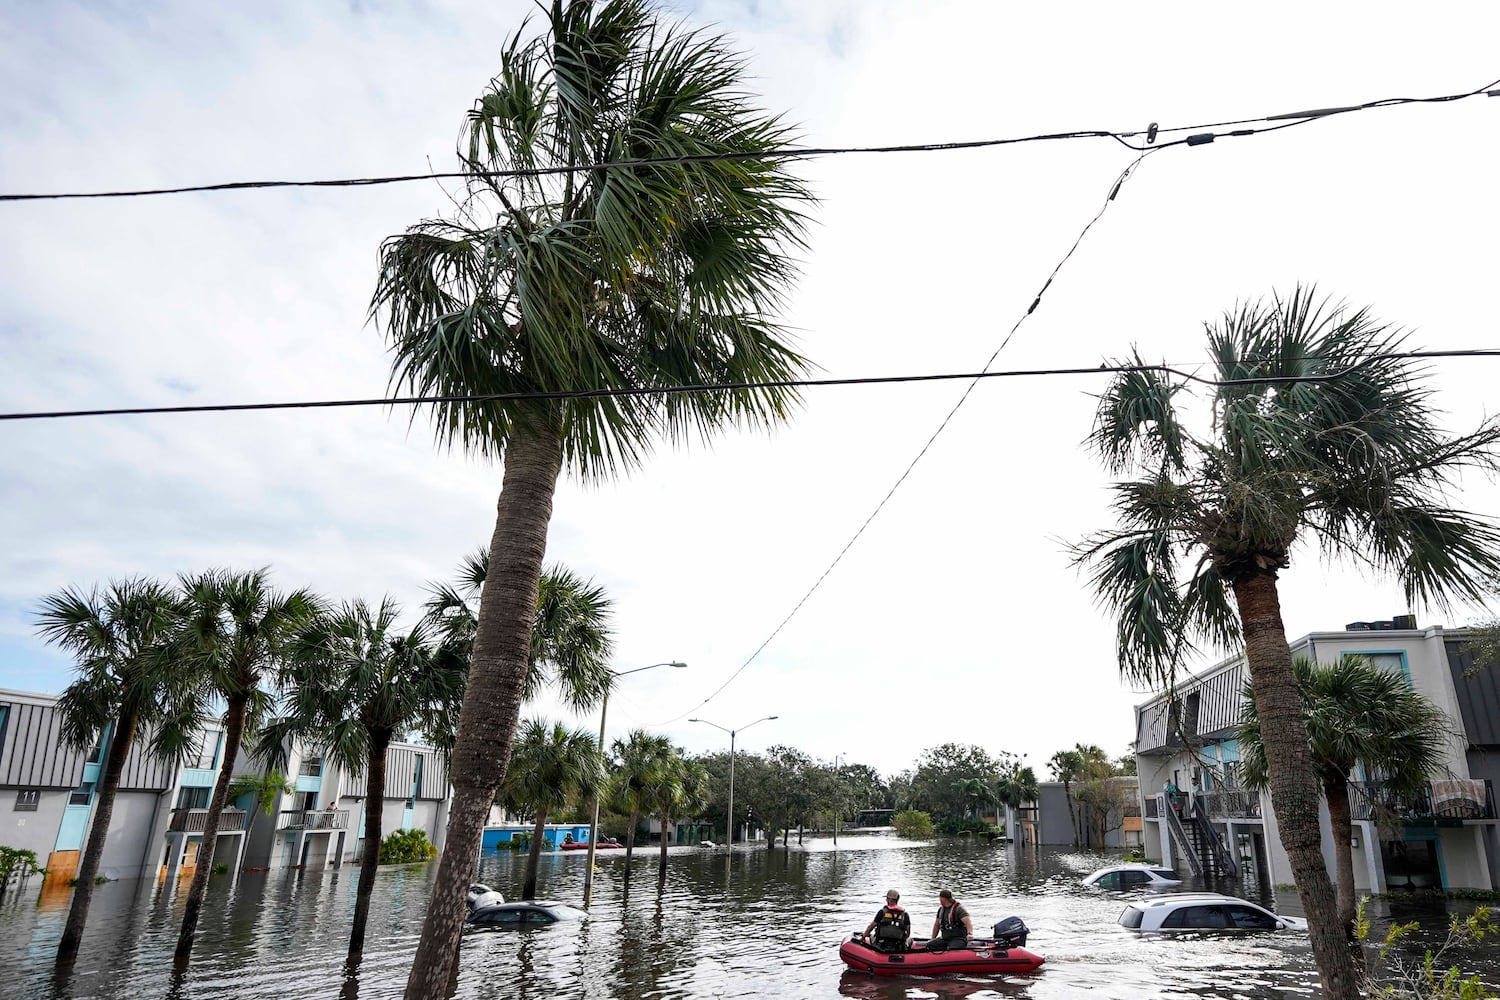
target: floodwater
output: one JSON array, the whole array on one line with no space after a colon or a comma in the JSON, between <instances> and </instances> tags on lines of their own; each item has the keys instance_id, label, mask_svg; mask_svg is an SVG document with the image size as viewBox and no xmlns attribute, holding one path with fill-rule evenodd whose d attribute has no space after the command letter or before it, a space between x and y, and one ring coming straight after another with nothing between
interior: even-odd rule
<instances>
[{"instance_id":1,"label":"floodwater","mask_svg":"<svg viewBox=\"0 0 1500 1000\"><path fill-rule=\"evenodd\" d=\"M1106 998L1174 997L1275 998L1316 994L1316 976L1306 935L1298 933L1138 935L1115 923L1128 896L1083 888L1079 878L1114 857L1053 849L1022 850L968 840L919 846L888 837L844 837L838 850L826 839L786 854L747 847L733 853L674 847L664 886L658 882L655 847L638 852L627 893L621 852L599 853L593 915L583 923L465 936L458 996L465 998L855 998L897 1000L957 997ZM50 961L66 915L67 892L41 896L35 883L0 900L0 995L45 998L189 998L373 1000L401 995L436 864L381 868L375 890L365 956L356 970L345 971L344 956L357 870L246 874L234 886L217 877L203 917L191 971L174 981L170 963L187 883L167 893L148 881L98 886L80 958L70 975L55 976ZM889 887L900 888L919 936L929 930L939 887L950 886L972 914L977 932L1014 913L1032 928L1028 948L1048 959L1037 974L1005 977L881 978L845 970L836 955L839 941L867 924ZM576 903L582 894L584 852L543 856L542 896ZM482 858L480 877L513 899L519 892L525 857L503 853ZM1424 941L1439 940L1447 918L1441 910L1405 912L1376 903L1377 934L1386 918L1424 920ZM1500 982L1500 954L1479 951L1459 956L1467 970ZM1299 914L1295 897L1275 899L1238 885L1228 889Z\"/></svg>"}]
</instances>

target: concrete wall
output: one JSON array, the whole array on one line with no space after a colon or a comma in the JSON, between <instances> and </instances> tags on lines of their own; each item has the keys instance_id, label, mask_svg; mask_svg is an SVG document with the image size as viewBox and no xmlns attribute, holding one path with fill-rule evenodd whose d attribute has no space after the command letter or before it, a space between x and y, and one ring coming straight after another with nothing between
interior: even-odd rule
<instances>
[{"instance_id":1,"label":"concrete wall","mask_svg":"<svg viewBox=\"0 0 1500 1000\"><path fill-rule=\"evenodd\" d=\"M70 793L65 790L41 790L37 811L14 811L16 796L20 789L12 787L0 787L0 844L17 849L30 850L36 854L40 866L45 867L49 856L56 844L60 824Z\"/></svg>"},{"instance_id":2,"label":"concrete wall","mask_svg":"<svg viewBox=\"0 0 1500 1000\"><path fill-rule=\"evenodd\" d=\"M1490 872L1482 828L1477 825L1457 828L1439 828L1439 847L1446 889L1491 889Z\"/></svg>"},{"instance_id":3,"label":"concrete wall","mask_svg":"<svg viewBox=\"0 0 1500 1000\"><path fill-rule=\"evenodd\" d=\"M169 805L164 795L152 792L121 792L117 794L100 866L100 873L110 879L135 878L153 870L166 842L159 831L164 829Z\"/></svg>"},{"instance_id":4,"label":"concrete wall","mask_svg":"<svg viewBox=\"0 0 1500 1000\"><path fill-rule=\"evenodd\" d=\"M1037 842L1042 845L1058 845L1071 846L1075 839L1064 786L1059 782L1041 782L1039 786Z\"/></svg>"}]
</instances>

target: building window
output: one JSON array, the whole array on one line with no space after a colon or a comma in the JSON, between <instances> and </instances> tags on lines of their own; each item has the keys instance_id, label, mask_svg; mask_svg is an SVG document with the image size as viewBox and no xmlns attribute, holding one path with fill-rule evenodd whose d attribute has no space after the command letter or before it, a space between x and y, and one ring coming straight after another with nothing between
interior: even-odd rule
<instances>
[{"instance_id":1,"label":"building window","mask_svg":"<svg viewBox=\"0 0 1500 1000\"><path fill-rule=\"evenodd\" d=\"M299 766L299 776L321 776L322 766L323 762L321 756L309 756L303 758Z\"/></svg>"},{"instance_id":2,"label":"building window","mask_svg":"<svg viewBox=\"0 0 1500 1000\"><path fill-rule=\"evenodd\" d=\"M100 762L102 755L102 741L93 744L86 759L86 763L91 764L96 764Z\"/></svg>"},{"instance_id":3,"label":"building window","mask_svg":"<svg viewBox=\"0 0 1500 1000\"><path fill-rule=\"evenodd\" d=\"M211 769L215 767L219 745L222 734L218 731L210 731L206 730L199 733L196 744L188 752L184 762L185 767L195 769Z\"/></svg>"},{"instance_id":4,"label":"building window","mask_svg":"<svg viewBox=\"0 0 1500 1000\"><path fill-rule=\"evenodd\" d=\"M38 811L40 795L40 789L20 789L17 794L13 811Z\"/></svg>"},{"instance_id":5,"label":"building window","mask_svg":"<svg viewBox=\"0 0 1500 1000\"><path fill-rule=\"evenodd\" d=\"M85 782L70 793L68 805L88 805L91 799L94 788L94 782Z\"/></svg>"},{"instance_id":6,"label":"building window","mask_svg":"<svg viewBox=\"0 0 1500 1000\"><path fill-rule=\"evenodd\" d=\"M180 788L176 805L180 809L204 809L208 806L211 792L211 788L207 786L187 786Z\"/></svg>"}]
</instances>

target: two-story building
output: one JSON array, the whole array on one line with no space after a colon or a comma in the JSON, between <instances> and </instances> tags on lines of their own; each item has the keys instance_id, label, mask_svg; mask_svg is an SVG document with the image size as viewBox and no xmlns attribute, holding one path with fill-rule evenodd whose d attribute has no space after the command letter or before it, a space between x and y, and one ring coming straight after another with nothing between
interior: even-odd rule
<instances>
[{"instance_id":1,"label":"two-story building","mask_svg":"<svg viewBox=\"0 0 1500 1000\"><path fill-rule=\"evenodd\" d=\"M1293 653L1327 665L1358 654L1379 668L1399 672L1410 686L1438 707L1449 720L1450 733L1442 767L1418 796L1397 801L1374 775L1351 774L1351 804L1355 827L1351 841L1357 889L1372 892L1418 889L1491 889L1500 883L1500 848L1493 782L1500 777L1500 686L1493 669L1474 671L1466 647L1468 629L1418 628L1412 615L1385 621L1352 623L1339 631L1311 633L1291 643ZM1249 791L1242 783L1237 735L1248 673L1242 657L1236 655L1178 683L1173 690L1136 707L1136 752L1141 791L1144 845L1149 858L1205 875L1241 875L1275 883L1292 882L1290 865L1280 844L1269 793ZM1324 853L1331 872L1335 861L1326 803L1322 815Z\"/></svg>"},{"instance_id":2,"label":"two-story building","mask_svg":"<svg viewBox=\"0 0 1500 1000\"><path fill-rule=\"evenodd\" d=\"M75 873L98 799L96 787L112 734L108 728L86 753L63 742L55 695L0 690L0 845L33 851L47 871L47 883L66 886ZM319 868L358 858L364 821L365 778L363 772L337 768L316 749L297 742L289 749L289 773L294 791L274 797L266 816L247 793L221 811L214 863L236 873L242 868ZM109 879L142 877L179 878L194 873L211 795L222 760L224 734L220 725L207 725L179 764L161 760L146 752L147 736L139 737L126 757L99 872ZM431 747L395 742L387 752L383 830L420 829L439 848L446 828L450 791L443 756ZM256 776L266 769L241 751L234 772Z\"/></svg>"}]
</instances>

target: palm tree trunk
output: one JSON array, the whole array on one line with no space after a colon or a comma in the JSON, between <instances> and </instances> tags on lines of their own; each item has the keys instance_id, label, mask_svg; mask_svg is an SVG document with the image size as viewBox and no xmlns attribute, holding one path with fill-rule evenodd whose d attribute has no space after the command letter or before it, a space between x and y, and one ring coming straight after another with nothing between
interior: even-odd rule
<instances>
[{"instance_id":1,"label":"palm tree trunk","mask_svg":"<svg viewBox=\"0 0 1500 1000\"><path fill-rule=\"evenodd\" d=\"M74 892L69 913L55 959L59 965L72 962L76 957L87 918L93 890L110 824L116 793L136 730L136 715L126 712L117 719L110 742L89 834L76 876Z\"/></svg>"},{"instance_id":2,"label":"palm tree trunk","mask_svg":"<svg viewBox=\"0 0 1500 1000\"><path fill-rule=\"evenodd\" d=\"M361 862L356 891L356 904L352 922L348 953L350 957L362 954L370 905L379 862L380 847L383 835L383 816L387 755L391 734L383 731L371 731L367 758L363 841Z\"/></svg>"},{"instance_id":3,"label":"palm tree trunk","mask_svg":"<svg viewBox=\"0 0 1500 1000\"><path fill-rule=\"evenodd\" d=\"M1354 1000L1359 996L1354 961L1338 916L1335 897L1322 854L1319 818L1320 788L1312 760L1302 705L1280 608L1275 569L1269 569L1235 581L1233 588L1242 624L1247 660L1257 713L1260 720L1272 802L1278 821L1280 834L1308 921L1314 956L1319 969L1325 997L1335 1000Z\"/></svg>"},{"instance_id":4,"label":"palm tree trunk","mask_svg":"<svg viewBox=\"0 0 1500 1000\"><path fill-rule=\"evenodd\" d=\"M661 837L659 853L659 878L664 880L667 872L668 856L668 835L670 820L670 812L664 812L661 816Z\"/></svg>"},{"instance_id":5,"label":"palm tree trunk","mask_svg":"<svg viewBox=\"0 0 1500 1000\"><path fill-rule=\"evenodd\" d=\"M443 994L456 975L456 958L463 925L465 890L473 876L481 844L484 823L496 788L505 774L518 719L554 493L562 462L562 442L556 428L529 429L519 424L507 446L495 529L490 545L489 569L481 597L468 682L450 766L454 787L447 837L405 993L407 1000L422 1000Z\"/></svg>"},{"instance_id":6,"label":"palm tree trunk","mask_svg":"<svg viewBox=\"0 0 1500 1000\"><path fill-rule=\"evenodd\" d=\"M537 886L540 855L545 832L546 809L538 808L532 839L529 847L527 864L521 898L526 901L535 899Z\"/></svg>"},{"instance_id":7,"label":"palm tree trunk","mask_svg":"<svg viewBox=\"0 0 1500 1000\"><path fill-rule=\"evenodd\" d=\"M630 875L633 855L633 850L639 814L639 804L632 810L630 824L627 832L626 851L624 870L624 877L627 883Z\"/></svg>"},{"instance_id":8,"label":"palm tree trunk","mask_svg":"<svg viewBox=\"0 0 1500 1000\"><path fill-rule=\"evenodd\" d=\"M1330 824L1335 846L1337 911L1339 921L1344 926L1346 934L1352 938L1356 909L1351 840L1353 832L1347 775L1324 775L1322 783L1324 796L1328 804Z\"/></svg>"},{"instance_id":9,"label":"palm tree trunk","mask_svg":"<svg viewBox=\"0 0 1500 1000\"><path fill-rule=\"evenodd\" d=\"M225 718L225 738L219 772L205 818L198 858L185 907L183 920L173 960L179 966L185 965L191 957L195 933L211 875L221 814L227 802L235 762L242 740L247 711L247 697L237 697L228 700Z\"/></svg>"}]
</instances>

